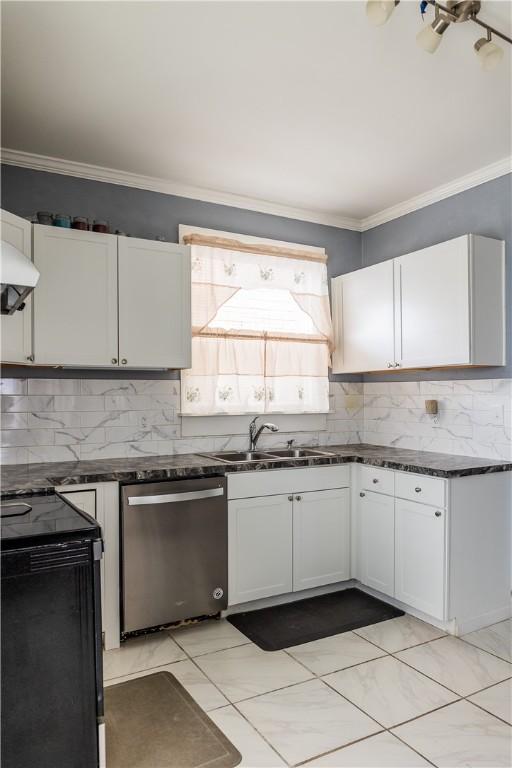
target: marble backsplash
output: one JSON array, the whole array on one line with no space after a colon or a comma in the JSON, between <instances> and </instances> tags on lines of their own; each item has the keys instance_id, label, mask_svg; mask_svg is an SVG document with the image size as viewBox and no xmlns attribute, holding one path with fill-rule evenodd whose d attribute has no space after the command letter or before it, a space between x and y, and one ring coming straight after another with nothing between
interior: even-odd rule
<instances>
[{"instance_id":1,"label":"marble backsplash","mask_svg":"<svg viewBox=\"0 0 512 768\"><path fill-rule=\"evenodd\" d=\"M178 380L143 380L49 379L5 379L0 379L1 393L1 462L8 464L94 459L247 449L248 435L230 435L230 417L226 417L226 435L187 437L182 435L182 421L179 413L180 393ZM290 438L303 445L360 443L362 438L363 424L363 385L359 383L344 383L332 382L330 386L330 412L327 416L325 430L305 431L299 415L292 431L263 434L259 442L261 448L284 447Z\"/></svg>"},{"instance_id":2,"label":"marble backsplash","mask_svg":"<svg viewBox=\"0 0 512 768\"><path fill-rule=\"evenodd\" d=\"M367 382L363 383L364 413L363 442L412 449L508 460L512 459L512 379L492 379L468 380L451 381L389 382ZM439 410L437 418L425 413L425 399L437 399Z\"/></svg>"},{"instance_id":3,"label":"marble backsplash","mask_svg":"<svg viewBox=\"0 0 512 768\"><path fill-rule=\"evenodd\" d=\"M226 435L189 437L182 434L182 422L179 412L179 380L0 379L2 398L1 427L1 459L4 464L110 458L224 450L241 450L247 448L247 435L230 434L230 417L226 417ZM260 441L261 448L283 447L290 438L303 445L365 443L506 460L512 459L512 378L450 381L345 383L330 382L330 412L327 417L325 430L305 430L299 415L292 431L263 434ZM425 412L425 399L438 399L440 413L434 418Z\"/></svg>"}]
</instances>

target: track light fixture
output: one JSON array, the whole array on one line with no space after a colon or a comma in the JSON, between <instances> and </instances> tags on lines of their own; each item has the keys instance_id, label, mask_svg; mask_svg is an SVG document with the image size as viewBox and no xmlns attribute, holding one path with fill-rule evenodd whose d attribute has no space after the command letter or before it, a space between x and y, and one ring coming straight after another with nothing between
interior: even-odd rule
<instances>
[{"instance_id":1,"label":"track light fixture","mask_svg":"<svg viewBox=\"0 0 512 768\"><path fill-rule=\"evenodd\" d=\"M380 26L387 22L396 7L399 3L399 0L369 0L366 4L366 12L370 23L376 26Z\"/></svg>"},{"instance_id":2,"label":"track light fixture","mask_svg":"<svg viewBox=\"0 0 512 768\"><path fill-rule=\"evenodd\" d=\"M471 21L486 30L486 37L482 37L475 42L474 49L484 71L491 71L498 65L503 57L503 50L492 39L492 34L511 44L512 39L503 33L490 26L478 18L482 3L478 0L446 0L442 3L435 0L422 0L420 7L422 18L430 4L435 10L435 17L433 22L421 29L417 35L417 42L419 46L429 53L434 53L439 46L444 34L450 25L467 21ZM368 19L374 26L380 26L388 21L400 0L368 0L366 7Z\"/></svg>"},{"instance_id":3,"label":"track light fixture","mask_svg":"<svg viewBox=\"0 0 512 768\"><path fill-rule=\"evenodd\" d=\"M436 5L435 12L435 20L429 25L420 30L416 37L418 45L426 51L430 53L434 53L440 45L444 32L448 29L450 22L448 19L440 15Z\"/></svg>"},{"instance_id":4,"label":"track light fixture","mask_svg":"<svg viewBox=\"0 0 512 768\"><path fill-rule=\"evenodd\" d=\"M492 41L491 33L488 29L486 38L481 38L473 45L483 70L486 71L491 71L497 67L503 57L503 49L501 48Z\"/></svg>"}]
</instances>

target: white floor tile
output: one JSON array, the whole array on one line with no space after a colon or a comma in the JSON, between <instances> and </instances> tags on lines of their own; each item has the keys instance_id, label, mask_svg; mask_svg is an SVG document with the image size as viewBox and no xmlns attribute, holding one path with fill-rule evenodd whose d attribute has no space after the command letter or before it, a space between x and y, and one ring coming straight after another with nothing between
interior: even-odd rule
<instances>
[{"instance_id":1,"label":"white floor tile","mask_svg":"<svg viewBox=\"0 0 512 768\"><path fill-rule=\"evenodd\" d=\"M286 649L290 654L317 675L322 675L339 670L385 655L386 653L352 632L347 632Z\"/></svg>"},{"instance_id":2,"label":"white floor tile","mask_svg":"<svg viewBox=\"0 0 512 768\"><path fill-rule=\"evenodd\" d=\"M467 696L493 684L504 680L512 675L512 665L485 652L457 638L450 636L419 646L398 653L396 657L402 659L407 663L430 677L463 696Z\"/></svg>"},{"instance_id":3,"label":"white floor tile","mask_svg":"<svg viewBox=\"0 0 512 768\"><path fill-rule=\"evenodd\" d=\"M321 768L418 768L431 765L419 755L387 731L365 739L324 756L313 760L305 765Z\"/></svg>"},{"instance_id":4,"label":"white floor tile","mask_svg":"<svg viewBox=\"0 0 512 768\"><path fill-rule=\"evenodd\" d=\"M511 762L512 728L467 701L460 701L449 706L393 729L398 736L440 768L460 768L469 766L473 768L509 768Z\"/></svg>"},{"instance_id":5,"label":"white floor tile","mask_svg":"<svg viewBox=\"0 0 512 768\"><path fill-rule=\"evenodd\" d=\"M210 717L242 755L242 761L238 768L276 768L287 765L236 709L230 705L209 713Z\"/></svg>"},{"instance_id":6,"label":"white floor tile","mask_svg":"<svg viewBox=\"0 0 512 768\"><path fill-rule=\"evenodd\" d=\"M512 660L512 618L485 628L481 629L463 636L462 639L471 644L496 655L505 660L511 662Z\"/></svg>"},{"instance_id":7,"label":"white floor tile","mask_svg":"<svg viewBox=\"0 0 512 768\"><path fill-rule=\"evenodd\" d=\"M507 680L471 696L469 700L477 704L484 709L511 724L512 724L512 680Z\"/></svg>"},{"instance_id":8,"label":"white floor tile","mask_svg":"<svg viewBox=\"0 0 512 768\"><path fill-rule=\"evenodd\" d=\"M357 634L367 639L386 651L392 653L441 637L445 634L443 631L408 614L355 630Z\"/></svg>"},{"instance_id":9,"label":"white floor tile","mask_svg":"<svg viewBox=\"0 0 512 768\"><path fill-rule=\"evenodd\" d=\"M104 679L116 678L144 670L162 666L177 661L187 658L182 650L169 636L167 632L164 631L141 637L132 638L123 643L120 648L104 652L103 657L103 663Z\"/></svg>"},{"instance_id":10,"label":"white floor tile","mask_svg":"<svg viewBox=\"0 0 512 768\"><path fill-rule=\"evenodd\" d=\"M323 678L327 683L385 727L396 725L445 705L457 699L456 695L392 657L388 656L329 675Z\"/></svg>"},{"instance_id":11,"label":"white floor tile","mask_svg":"<svg viewBox=\"0 0 512 768\"><path fill-rule=\"evenodd\" d=\"M283 651L269 652L263 651L253 644L249 644L209 654L196 657L195 661L212 682L216 684L231 702L235 702L309 679L313 676L303 667Z\"/></svg>"},{"instance_id":12,"label":"white floor tile","mask_svg":"<svg viewBox=\"0 0 512 768\"><path fill-rule=\"evenodd\" d=\"M216 620L204 620L197 624L182 627L170 631L171 636L184 650L188 655L192 657L249 643L249 639L225 619Z\"/></svg>"},{"instance_id":13,"label":"white floor tile","mask_svg":"<svg viewBox=\"0 0 512 768\"><path fill-rule=\"evenodd\" d=\"M153 669L145 670L121 677L108 680L105 681L105 687L152 674L156 672L167 671L174 675L200 706L206 711L225 706L229 703L222 694L190 660L185 660Z\"/></svg>"},{"instance_id":14,"label":"white floor tile","mask_svg":"<svg viewBox=\"0 0 512 768\"><path fill-rule=\"evenodd\" d=\"M239 703L238 708L289 764L295 764L339 747L379 731L380 726L322 682L317 679L280 690Z\"/></svg>"}]
</instances>

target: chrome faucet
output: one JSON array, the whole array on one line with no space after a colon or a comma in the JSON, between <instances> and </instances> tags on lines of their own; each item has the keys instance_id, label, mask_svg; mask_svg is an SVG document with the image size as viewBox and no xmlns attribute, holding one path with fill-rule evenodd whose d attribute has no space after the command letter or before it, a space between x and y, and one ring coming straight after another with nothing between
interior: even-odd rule
<instances>
[{"instance_id":1,"label":"chrome faucet","mask_svg":"<svg viewBox=\"0 0 512 768\"><path fill-rule=\"evenodd\" d=\"M251 452L256 450L257 442L263 430L267 429L273 432L279 431L278 426L273 423L265 423L258 428L256 424L258 417L257 415L250 423L249 428L249 439L250 445L249 449Z\"/></svg>"}]
</instances>

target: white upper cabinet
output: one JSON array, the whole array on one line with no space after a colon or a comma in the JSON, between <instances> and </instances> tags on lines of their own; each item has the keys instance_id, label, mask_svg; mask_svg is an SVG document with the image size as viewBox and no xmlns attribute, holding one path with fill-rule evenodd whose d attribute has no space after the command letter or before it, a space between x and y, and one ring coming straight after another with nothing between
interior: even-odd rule
<instances>
[{"instance_id":1,"label":"white upper cabinet","mask_svg":"<svg viewBox=\"0 0 512 768\"><path fill-rule=\"evenodd\" d=\"M155 367L166 368L186 368L191 366L190 261L190 248L168 243L131 238L118 237L119 271L119 356L121 366L145 368Z\"/></svg>"},{"instance_id":2,"label":"white upper cabinet","mask_svg":"<svg viewBox=\"0 0 512 768\"><path fill-rule=\"evenodd\" d=\"M40 273L40 279L24 310L2 318L2 362L25 363L32 361L37 365L124 368L185 368L191 365L191 289L190 250L187 246L49 226L35 225L2 211L2 235L30 257L32 244L33 260Z\"/></svg>"},{"instance_id":3,"label":"white upper cabinet","mask_svg":"<svg viewBox=\"0 0 512 768\"><path fill-rule=\"evenodd\" d=\"M332 294L334 321L335 343L332 369L334 373L379 370L389 367L394 359L394 282L392 261L386 261L379 264L356 271L332 280Z\"/></svg>"},{"instance_id":4,"label":"white upper cabinet","mask_svg":"<svg viewBox=\"0 0 512 768\"><path fill-rule=\"evenodd\" d=\"M505 261L503 241L476 235L465 235L332 280L333 316L336 349L333 358L333 373L431 367L505 365ZM394 320L390 322L390 306Z\"/></svg>"},{"instance_id":5,"label":"white upper cabinet","mask_svg":"<svg viewBox=\"0 0 512 768\"><path fill-rule=\"evenodd\" d=\"M404 368L459 365L504 365L504 251L502 242L486 237L466 235L395 259L396 331L396 349L395 360Z\"/></svg>"},{"instance_id":6,"label":"white upper cabinet","mask_svg":"<svg viewBox=\"0 0 512 768\"><path fill-rule=\"evenodd\" d=\"M34 362L39 365L105 366L117 366L118 353L117 308L117 236L48 226L36 225L34 229L34 262L40 273L40 279L33 293L34 321Z\"/></svg>"},{"instance_id":7,"label":"white upper cabinet","mask_svg":"<svg viewBox=\"0 0 512 768\"><path fill-rule=\"evenodd\" d=\"M2 362L11 363L29 363L32 353L32 294L25 299L25 307L20 311L15 311L13 315L1 315L1 340ZM1 235L3 240L11 244L21 251L24 255L31 259L32 247L32 226L30 222L9 212L1 210Z\"/></svg>"}]
</instances>

